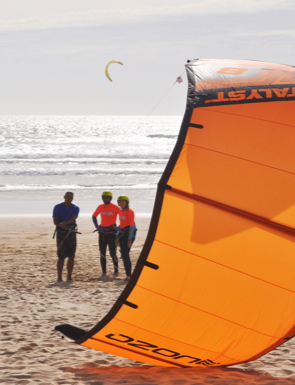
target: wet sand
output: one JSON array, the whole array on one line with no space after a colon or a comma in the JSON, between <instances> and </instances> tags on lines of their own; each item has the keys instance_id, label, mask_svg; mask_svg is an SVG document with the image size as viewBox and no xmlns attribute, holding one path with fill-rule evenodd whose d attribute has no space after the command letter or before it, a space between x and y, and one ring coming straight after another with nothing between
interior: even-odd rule
<instances>
[{"instance_id":1,"label":"wet sand","mask_svg":"<svg viewBox=\"0 0 295 385\"><path fill-rule=\"evenodd\" d=\"M56 283L56 249L55 242L52 238L53 228L51 216L28 216L2 216L0 220L1 242L0 296L1 306L0 384L93 384L97 385L118 384L169 384L173 385L222 384L295 384L295 341L290 341L256 361L230 368L190 368L184 369L156 367L146 365L79 346L66 341L54 328L58 324L67 323L89 330L107 313L126 285L123 263L119 260L120 274L114 279L111 258L107 261L108 275L107 279L100 279L101 273L98 255L97 234L92 234L93 226L90 216L79 217L79 229L83 234L79 236L72 283ZM131 258L134 266L144 242L149 224L149 216L137 217L138 234L131 253ZM67 272L64 268L64 280Z\"/></svg>"}]
</instances>

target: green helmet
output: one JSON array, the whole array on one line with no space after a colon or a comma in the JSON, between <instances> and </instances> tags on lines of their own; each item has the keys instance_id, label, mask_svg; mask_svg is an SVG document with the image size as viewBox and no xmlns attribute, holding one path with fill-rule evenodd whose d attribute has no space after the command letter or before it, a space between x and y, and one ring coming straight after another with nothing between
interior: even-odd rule
<instances>
[{"instance_id":1,"label":"green helmet","mask_svg":"<svg viewBox=\"0 0 295 385\"><path fill-rule=\"evenodd\" d=\"M129 198L126 196L121 195L121 197L120 195L117 199L117 201L124 200L128 202L129 204Z\"/></svg>"},{"instance_id":2,"label":"green helmet","mask_svg":"<svg viewBox=\"0 0 295 385\"><path fill-rule=\"evenodd\" d=\"M102 196L108 196L112 198L113 196L112 192L110 191L104 191L102 194Z\"/></svg>"}]
</instances>

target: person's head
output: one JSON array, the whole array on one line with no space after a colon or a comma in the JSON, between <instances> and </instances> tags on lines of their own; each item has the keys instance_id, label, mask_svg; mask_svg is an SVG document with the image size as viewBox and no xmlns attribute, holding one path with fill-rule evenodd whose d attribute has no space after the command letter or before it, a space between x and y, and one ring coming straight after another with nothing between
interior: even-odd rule
<instances>
[{"instance_id":1,"label":"person's head","mask_svg":"<svg viewBox=\"0 0 295 385\"><path fill-rule=\"evenodd\" d=\"M71 205L71 203L74 197L74 193L72 192L66 192L64 197L64 201L65 205L69 205L67 206Z\"/></svg>"},{"instance_id":2,"label":"person's head","mask_svg":"<svg viewBox=\"0 0 295 385\"><path fill-rule=\"evenodd\" d=\"M104 191L102 194L102 199L104 203L105 204L109 204L111 202L113 195L111 191Z\"/></svg>"},{"instance_id":3,"label":"person's head","mask_svg":"<svg viewBox=\"0 0 295 385\"><path fill-rule=\"evenodd\" d=\"M117 197L118 204L123 211L126 207L127 210L129 206L129 198L126 196L122 196L124 195Z\"/></svg>"}]
</instances>

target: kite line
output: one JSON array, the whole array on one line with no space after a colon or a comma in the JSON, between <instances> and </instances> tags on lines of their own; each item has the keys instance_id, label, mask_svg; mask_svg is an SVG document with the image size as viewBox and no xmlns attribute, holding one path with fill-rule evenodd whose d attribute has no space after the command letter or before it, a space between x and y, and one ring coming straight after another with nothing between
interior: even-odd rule
<instances>
[{"instance_id":1,"label":"kite line","mask_svg":"<svg viewBox=\"0 0 295 385\"><path fill-rule=\"evenodd\" d=\"M176 83L180 83L184 80L182 80L182 76L185 71L183 71L183 73L181 75L177 77L175 81L172 85L161 98L148 114L149 116L154 110L166 96L170 91Z\"/></svg>"}]
</instances>

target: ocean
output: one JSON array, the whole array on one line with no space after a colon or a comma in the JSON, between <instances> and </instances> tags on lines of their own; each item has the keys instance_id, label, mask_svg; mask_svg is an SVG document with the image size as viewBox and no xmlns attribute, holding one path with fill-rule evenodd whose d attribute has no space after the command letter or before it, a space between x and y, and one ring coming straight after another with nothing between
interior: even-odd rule
<instances>
[{"instance_id":1,"label":"ocean","mask_svg":"<svg viewBox=\"0 0 295 385\"><path fill-rule=\"evenodd\" d=\"M74 203L79 205L81 214L91 214L101 201L102 190L112 190L115 200L118 195L128 195L135 211L142 213L151 213L153 206L157 184L176 142L182 119L182 116L1 116L0 121L0 215L22 215L51 214L53 205L62 202L65 191L74 191Z\"/></svg>"}]
</instances>

